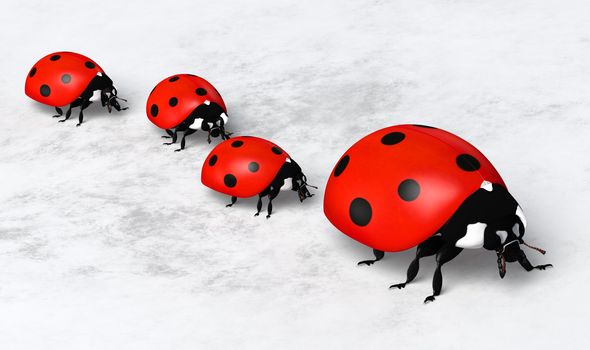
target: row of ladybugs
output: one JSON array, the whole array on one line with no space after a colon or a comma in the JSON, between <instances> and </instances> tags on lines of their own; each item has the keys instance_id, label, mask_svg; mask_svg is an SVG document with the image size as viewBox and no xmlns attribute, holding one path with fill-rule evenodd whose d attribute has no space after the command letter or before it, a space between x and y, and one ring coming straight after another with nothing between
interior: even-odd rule
<instances>
[{"instance_id":1,"label":"row of ladybugs","mask_svg":"<svg viewBox=\"0 0 590 350\"><path fill-rule=\"evenodd\" d=\"M528 271L548 268L550 264L533 266L520 247L524 245L545 254L544 250L528 245L523 239L527 222L521 208L509 192L497 171L484 155L465 140L441 129L420 125L398 125L379 130L361 139L345 152L333 169L326 186L323 212L334 226L352 238L372 248L376 259L359 262L368 266L383 258L385 252L397 252L417 246L416 256L408 268L406 281L390 288L402 288L417 276L420 258L436 254L437 265L433 280L433 292L424 302L432 301L442 290L441 267L465 249L483 248L496 253L499 275L503 278L506 272L506 262L517 262ZM240 198L258 196L256 217L262 211L262 198L268 198L267 219L272 215L272 200L283 190L296 191L301 202L312 195L301 167L280 146L261 138L249 136L232 137L225 127L228 121L227 108L219 92L205 79L191 74L178 74L164 79L154 87L147 100L146 112L150 121L167 132L168 145L177 143L178 133L182 132L179 151L185 148L185 137L199 130L208 132L208 142L217 137L223 139L206 158L202 168L202 183L212 189L231 196L230 207ZM57 52L43 57L31 69L26 80L25 91L28 96L41 103L55 107L60 122L69 120L73 108L79 107L78 126L83 122L83 110L97 100L111 112L124 110L112 81L97 63L85 56L70 52ZM69 105L65 115L61 107Z\"/></svg>"}]
</instances>

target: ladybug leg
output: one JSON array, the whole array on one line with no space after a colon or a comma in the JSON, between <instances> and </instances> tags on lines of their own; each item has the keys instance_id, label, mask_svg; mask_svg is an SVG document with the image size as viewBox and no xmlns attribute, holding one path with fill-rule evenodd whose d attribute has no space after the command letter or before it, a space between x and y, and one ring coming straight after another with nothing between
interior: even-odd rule
<instances>
[{"instance_id":1,"label":"ladybug leg","mask_svg":"<svg viewBox=\"0 0 590 350\"><path fill-rule=\"evenodd\" d=\"M262 208L262 199L263 195L261 194L259 194L259 198L257 204L257 211L254 216L259 216L260 212Z\"/></svg>"},{"instance_id":2,"label":"ladybug leg","mask_svg":"<svg viewBox=\"0 0 590 350\"><path fill-rule=\"evenodd\" d=\"M181 147L180 149L176 149L175 152L180 152L178 151L184 150L185 146L185 140L186 136L190 135L196 132L198 130L191 129L187 129L183 134L183 136L181 140Z\"/></svg>"},{"instance_id":3,"label":"ladybug leg","mask_svg":"<svg viewBox=\"0 0 590 350\"><path fill-rule=\"evenodd\" d=\"M54 118L56 118L61 117L63 114L63 112L61 108L57 107L55 107L56 112L59 114L51 116Z\"/></svg>"},{"instance_id":4,"label":"ladybug leg","mask_svg":"<svg viewBox=\"0 0 590 350\"><path fill-rule=\"evenodd\" d=\"M230 207L234 205L236 203L237 199L237 197L236 196L232 196L231 199L231 203L226 205L226 207Z\"/></svg>"},{"instance_id":5,"label":"ladybug leg","mask_svg":"<svg viewBox=\"0 0 590 350\"><path fill-rule=\"evenodd\" d=\"M389 287L391 289L396 288L401 289L405 287L409 283L414 280L418 273L419 269L419 261L421 258L433 255L439 252L444 242L441 236L432 236L418 246L416 252L416 256L410 264L407 271L407 280L403 283L394 284Z\"/></svg>"},{"instance_id":6,"label":"ladybug leg","mask_svg":"<svg viewBox=\"0 0 590 350\"><path fill-rule=\"evenodd\" d=\"M437 264L433 279L433 294L425 298L424 303L426 303L434 301L436 296L440 295L443 280L442 275L441 269L444 264L450 261L456 257L463 249L450 245L444 245L440 250L436 256Z\"/></svg>"},{"instance_id":7,"label":"ladybug leg","mask_svg":"<svg viewBox=\"0 0 590 350\"><path fill-rule=\"evenodd\" d=\"M275 198L276 198L280 191L280 188L277 189L273 190L272 190L268 196L269 197L269 201L267 209L267 214L266 218L269 219L271 216L273 208L272 204L272 200Z\"/></svg>"},{"instance_id":8,"label":"ladybug leg","mask_svg":"<svg viewBox=\"0 0 590 350\"><path fill-rule=\"evenodd\" d=\"M68 109L65 114L65 118L58 121L59 122L64 122L69 119L71 115L72 109L73 108L80 106L81 102L80 101L82 100L78 99L73 102L72 102L68 108Z\"/></svg>"},{"instance_id":9,"label":"ladybug leg","mask_svg":"<svg viewBox=\"0 0 590 350\"><path fill-rule=\"evenodd\" d=\"M521 249L520 254L519 258L518 256L518 261L523 268L527 271L532 271L533 269L544 270L549 267L553 267L553 265L552 264L548 264L540 265L533 266L528 259L523 251Z\"/></svg>"},{"instance_id":10,"label":"ladybug leg","mask_svg":"<svg viewBox=\"0 0 590 350\"><path fill-rule=\"evenodd\" d=\"M168 142L162 144L164 145L171 145L175 143L176 143L178 134L176 128L172 133L172 142Z\"/></svg>"},{"instance_id":11,"label":"ladybug leg","mask_svg":"<svg viewBox=\"0 0 590 350\"><path fill-rule=\"evenodd\" d=\"M92 101L86 100L84 100L81 106L79 114L79 123L75 125L78 126L80 126L83 122L83 110L87 108L91 103L92 105Z\"/></svg>"},{"instance_id":12,"label":"ladybug leg","mask_svg":"<svg viewBox=\"0 0 590 350\"><path fill-rule=\"evenodd\" d=\"M381 260L384 256L384 252L376 249L373 249L373 253L375 257L375 259L373 260L366 260L358 262L357 265L365 265L369 266L376 262Z\"/></svg>"},{"instance_id":13,"label":"ladybug leg","mask_svg":"<svg viewBox=\"0 0 590 350\"><path fill-rule=\"evenodd\" d=\"M163 138L167 138L165 139L171 138L173 134L172 130L169 129L165 129L165 132L169 135L160 136Z\"/></svg>"}]
</instances>

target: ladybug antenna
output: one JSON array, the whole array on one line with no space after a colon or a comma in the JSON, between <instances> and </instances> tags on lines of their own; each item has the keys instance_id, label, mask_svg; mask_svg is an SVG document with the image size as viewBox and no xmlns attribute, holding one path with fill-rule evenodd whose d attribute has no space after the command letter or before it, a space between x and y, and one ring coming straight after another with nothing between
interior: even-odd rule
<instances>
[{"instance_id":1,"label":"ladybug antenna","mask_svg":"<svg viewBox=\"0 0 590 350\"><path fill-rule=\"evenodd\" d=\"M522 242L523 244L529 248L537 251L543 255L547 254L545 253L547 252L543 249L533 246L530 245L523 241Z\"/></svg>"},{"instance_id":2,"label":"ladybug antenna","mask_svg":"<svg viewBox=\"0 0 590 350\"><path fill-rule=\"evenodd\" d=\"M318 187L311 185L307 183L307 178L305 174L303 174L302 177L303 185L308 186L315 189L318 189Z\"/></svg>"}]
</instances>

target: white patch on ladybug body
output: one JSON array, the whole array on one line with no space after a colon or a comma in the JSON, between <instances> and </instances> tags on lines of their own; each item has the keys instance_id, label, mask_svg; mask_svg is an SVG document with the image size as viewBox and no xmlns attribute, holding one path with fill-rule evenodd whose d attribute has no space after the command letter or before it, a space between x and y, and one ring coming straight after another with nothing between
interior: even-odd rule
<instances>
[{"instance_id":1,"label":"white patch on ladybug body","mask_svg":"<svg viewBox=\"0 0 590 350\"><path fill-rule=\"evenodd\" d=\"M287 178L284 180L285 182L283 186L281 186L280 191L283 191L292 190L293 186L292 185L292 178Z\"/></svg>"},{"instance_id":2,"label":"white patch on ladybug body","mask_svg":"<svg viewBox=\"0 0 590 350\"><path fill-rule=\"evenodd\" d=\"M519 217L522 222L525 229L526 229L527 225L527 222L522 209L520 206L517 206L517 208L515 214Z\"/></svg>"},{"instance_id":3,"label":"white patch on ladybug body","mask_svg":"<svg viewBox=\"0 0 590 350\"><path fill-rule=\"evenodd\" d=\"M196 130L200 130L201 128L203 119L201 118L196 118L193 123L188 127L191 129Z\"/></svg>"},{"instance_id":4,"label":"white patch on ladybug body","mask_svg":"<svg viewBox=\"0 0 590 350\"><path fill-rule=\"evenodd\" d=\"M487 224L479 222L477 223L467 225L467 228L465 236L457 241L455 245L456 247L468 249L475 249L483 247L484 239L484 234Z\"/></svg>"},{"instance_id":5,"label":"white patch on ladybug body","mask_svg":"<svg viewBox=\"0 0 590 350\"><path fill-rule=\"evenodd\" d=\"M101 97L101 90L95 90L94 89L93 94L90 98L89 101L94 102L99 101Z\"/></svg>"},{"instance_id":6,"label":"white patch on ladybug body","mask_svg":"<svg viewBox=\"0 0 590 350\"><path fill-rule=\"evenodd\" d=\"M97 72L96 76L97 75L98 76L102 76L102 73L101 72Z\"/></svg>"},{"instance_id":7,"label":"white patch on ladybug body","mask_svg":"<svg viewBox=\"0 0 590 350\"><path fill-rule=\"evenodd\" d=\"M286 158L285 162L290 163L291 163L291 159L290 158Z\"/></svg>"},{"instance_id":8,"label":"white patch on ladybug body","mask_svg":"<svg viewBox=\"0 0 590 350\"><path fill-rule=\"evenodd\" d=\"M228 115L227 117L226 113L222 113L220 116L222 119L224 124L226 124L228 120Z\"/></svg>"},{"instance_id":9,"label":"white patch on ladybug body","mask_svg":"<svg viewBox=\"0 0 590 350\"><path fill-rule=\"evenodd\" d=\"M496 233L499 237L501 241L502 245L505 242L508 236L508 232L504 231L497 231Z\"/></svg>"},{"instance_id":10,"label":"white patch on ladybug body","mask_svg":"<svg viewBox=\"0 0 590 350\"><path fill-rule=\"evenodd\" d=\"M481 185L480 188L482 188L489 192L491 192L493 190L493 186L492 183L486 180L484 180Z\"/></svg>"},{"instance_id":11,"label":"white patch on ladybug body","mask_svg":"<svg viewBox=\"0 0 590 350\"><path fill-rule=\"evenodd\" d=\"M210 101L209 100L205 100L204 103L206 105L210 105Z\"/></svg>"}]
</instances>

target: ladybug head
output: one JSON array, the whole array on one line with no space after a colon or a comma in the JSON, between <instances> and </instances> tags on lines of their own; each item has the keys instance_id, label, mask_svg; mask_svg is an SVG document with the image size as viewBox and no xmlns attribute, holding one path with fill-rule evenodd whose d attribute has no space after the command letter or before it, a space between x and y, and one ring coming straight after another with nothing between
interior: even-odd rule
<instances>
[{"instance_id":1,"label":"ladybug head","mask_svg":"<svg viewBox=\"0 0 590 350\"><path fill-rule=\"evenodd\" d=\"M117 96L117 90L114 86L112 80L105 74L100 74L96 77L101 80L102 89L101 90L101 103L103 107L107 107L109 113L111 113L113 108L118 111L125 110L129 108L127 107L122 108L118 101L121 100L125 102L128 101Z\"/></svg>"},{"instance_id":2,"label":"ladybug head","mask_svg":"<svg viewBox=\"0 0 590 350\"><path fill-rule=\"evenodd\" d=\"M295 179L294 177L293 186L293 190L297 192L301 203L302 202L306 199L310 198L314 195L309 192L309 191L307 187L309 187L308 186L312 188L317 189L317 187L308 184L306 176L301 172Z\"/></svg>"}]
</instances>

